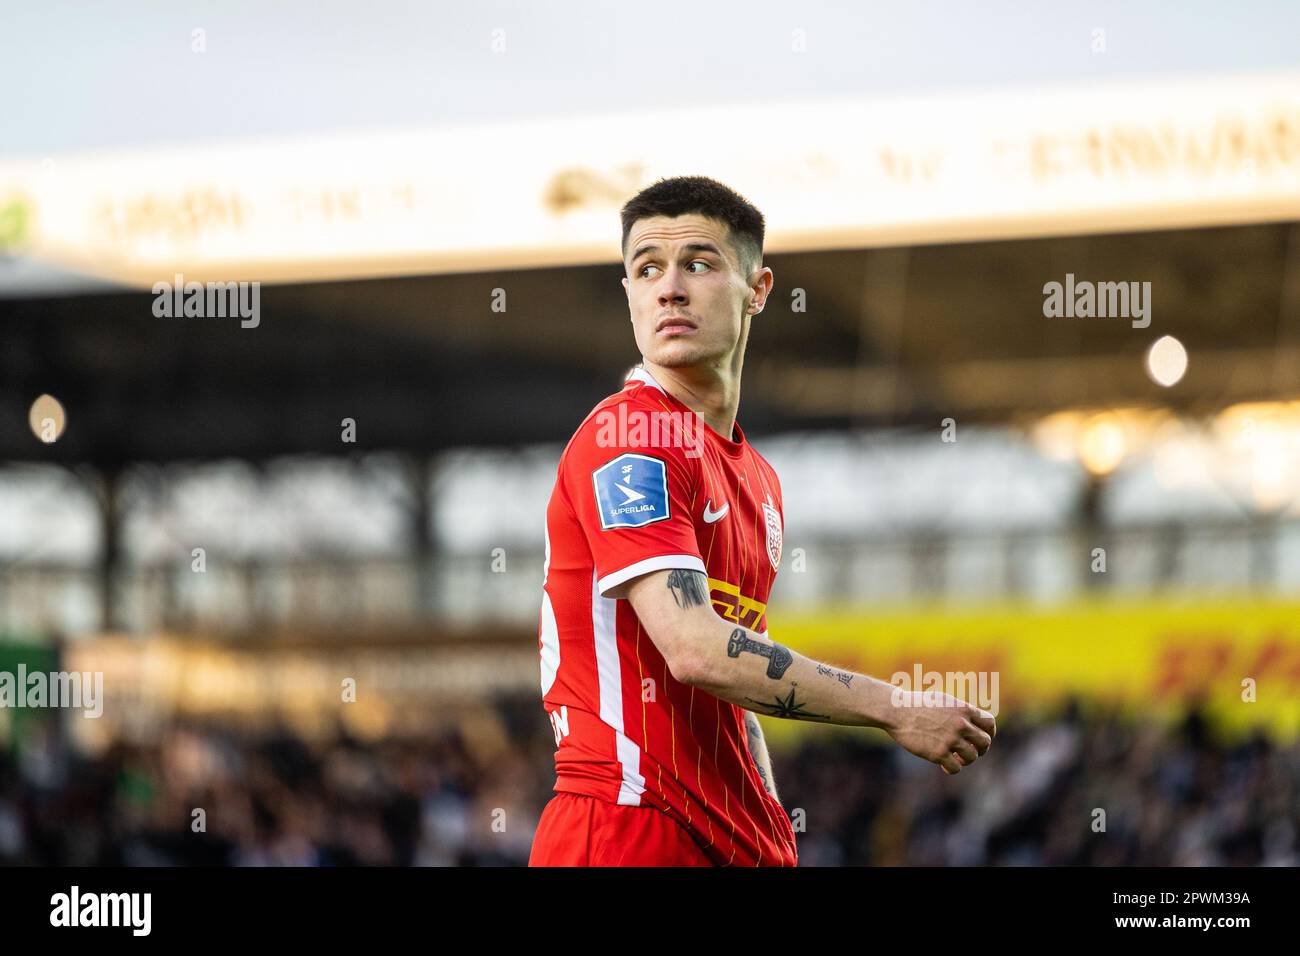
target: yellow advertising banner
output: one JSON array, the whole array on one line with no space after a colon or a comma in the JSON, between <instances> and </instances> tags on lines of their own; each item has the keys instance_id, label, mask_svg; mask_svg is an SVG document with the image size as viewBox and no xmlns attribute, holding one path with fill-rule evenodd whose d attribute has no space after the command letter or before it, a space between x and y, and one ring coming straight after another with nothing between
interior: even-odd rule
<instances>
[{"instance_id":1,"label":"yellow advertising banner","mask_svg":"<svg viewBox=\"0 0 1300 956\"><path fill-rule=\"evenodd\" d=\"M1002 724L1078 695L1083 701L1114 705L1123 713L1169 719L1186 713L1189 704L1200 703L1215 725L1234 735L1259 727L1282 739L1293 739L1300 730L1300 604L1241 598L1211 602L1078 603L1046 609L1007 606L880 613L845 610L793 617L774 614L770 635L791 649L823 661L880 678L908 690L942 689L994 711ZM800 732L796 721L765 720L774 737Z\"/></svg>"}]
</instances>

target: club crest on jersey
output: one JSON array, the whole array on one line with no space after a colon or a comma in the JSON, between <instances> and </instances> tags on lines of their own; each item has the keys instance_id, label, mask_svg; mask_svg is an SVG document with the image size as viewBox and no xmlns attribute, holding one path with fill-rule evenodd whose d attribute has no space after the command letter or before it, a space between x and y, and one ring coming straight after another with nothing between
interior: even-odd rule
<instances>
[{"instance_id":1,"label":"club crest on jersey","mask_svg":"<svg viewBox=\"0 0 1300 956\"><path fill-rule=\"evenodd\" d=\"M768 501L763 503L763 509L765 514L767 553L774 570L778 569L780 561L782 548L782 526L780 513L771 505L771 498L769 494Z\"/></svg>"},{"instance_id":2,"label":"club crest on jersey","mask_svg":"<svg viewBox=\"0 0 1300 956\"><path fill-rule=\"evenodd\" d=\"M666 480L666 465L662 459L627 452L593 471L592 478L602 529L636 528L669 518L669 499Z\"/></svg>"}]
</instances>

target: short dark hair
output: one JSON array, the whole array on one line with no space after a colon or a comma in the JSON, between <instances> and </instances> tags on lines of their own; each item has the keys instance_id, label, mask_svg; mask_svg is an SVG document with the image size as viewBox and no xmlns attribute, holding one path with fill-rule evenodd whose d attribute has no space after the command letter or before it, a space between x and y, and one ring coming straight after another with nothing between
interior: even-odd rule
<instances>
[{"instance_id":1,"label":"short dark hair","mask_svg":"<svg viewBox=\"0 0 1300 956\"><path fill-rule=\"evenodd\" d=\"M695 213L720 222L728 228L729 236L744 271L751 272L761 263L765 231L764 218L758 209L735 191L711 178L700 176L686 176L662 179L645 188L623 206L621 211L622 231L621 249L625 260L628 252L627 244L632 227L637 220L658 216L673 217Z\"/></svg>"}]
</instances>

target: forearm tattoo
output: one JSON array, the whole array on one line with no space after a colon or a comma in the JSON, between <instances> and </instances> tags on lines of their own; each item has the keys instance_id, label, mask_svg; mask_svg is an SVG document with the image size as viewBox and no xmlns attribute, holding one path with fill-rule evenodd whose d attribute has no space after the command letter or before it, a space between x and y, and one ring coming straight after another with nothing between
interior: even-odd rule
<instances>
[{"instance_id":1,"label":"forearm tattoo","mask_svg":"<svg viewBox=\"0 0 1300 956\"><path fill-rule=\"evenodd\" d=\"M678 606L683 609L698 606L703 606L709 604L709 590L706 576L697 570L673 569L667 579L667 587L671 591Z\"/></svg>"},{"instance_id":2,"label":"forearm tattoo","mask_svg":"<svg viewBox=\"0 0 1300 956\"><path fill-rule=\"evenodd\" d=\"M780 679L794 660L790 651L779 643L765 644L754 639L742 628L735 628L729 638L727 652L729 657L738 658L741 653L748 652L768 658L766 676L772 679Z\"/></svg>"},{"instance_id":3,"label":"forearm tattoo","mask_svg":"<svg viewBox=\"0 0 1300 956\"><path fill-rule=\"evenodd\" d=\"M763 712L771 716L790 719L819 720L831 721L829 716L809 712L805 710L806 703L798 701L796 697L796 685L792 683L791 689L785 697L776 696L773 701L761 701L748 697L744 698L761 708L766 708Z\"/></svg>"},{"instance_id":4,"label":"forearm tattoo","mask_svg":"<svg viewBox=\"0 0 1300 956\"><path fill-rule=\"evenodd\" d=\"M851 685L851 681L855 675L850 672L840 671L836 669L819 663L816 667L818 674L836 679L847 687Z\"/></svg>"}]
</instances>

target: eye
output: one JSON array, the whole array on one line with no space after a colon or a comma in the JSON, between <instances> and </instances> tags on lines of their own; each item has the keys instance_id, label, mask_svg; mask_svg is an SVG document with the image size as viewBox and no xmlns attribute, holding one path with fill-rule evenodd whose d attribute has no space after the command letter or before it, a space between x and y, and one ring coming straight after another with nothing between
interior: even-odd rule
<instances>
[{"instance_id":1,"label":"eye","mask_svg":"<svg viewBox=\"0 0 1300 956\"><path fill-rule=\"evenodd\" d=\"M706 269L711 269L711 265L706 261L701 259L697 259L688 264L688 268L692 266L702 266ZM647 269L658 268L652 264L648 264L638 269L637 276L640 278L646 278L645 274Z\"/></svg>"}]
</instances>

